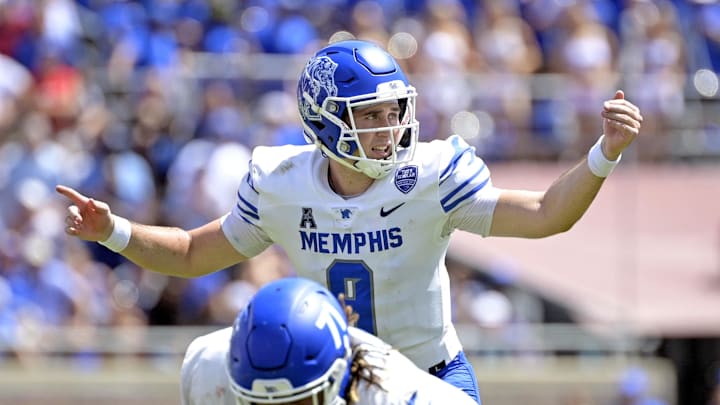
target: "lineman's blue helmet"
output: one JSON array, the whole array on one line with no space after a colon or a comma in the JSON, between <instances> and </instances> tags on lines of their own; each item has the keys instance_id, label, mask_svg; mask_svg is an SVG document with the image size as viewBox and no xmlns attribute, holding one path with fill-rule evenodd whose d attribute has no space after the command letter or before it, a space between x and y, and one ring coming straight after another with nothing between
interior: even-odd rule
<instances>
[{"instance_id":1,"label":"lineman's blue helmet","mask_svg":"<svg viewBox=\"0 0 720 405\"><path fill-rule=\"evenodd\" d=\"M301 278L284 278L267 284L258 291L244 310L239 314L234 323L227 363L232 390L240 404L282 404L313 397L314 404L339 405L346 404L340 393L347 380L351 355L347 321L340 304L326 288L312 281Z\"/></svg>"}]
</instances>

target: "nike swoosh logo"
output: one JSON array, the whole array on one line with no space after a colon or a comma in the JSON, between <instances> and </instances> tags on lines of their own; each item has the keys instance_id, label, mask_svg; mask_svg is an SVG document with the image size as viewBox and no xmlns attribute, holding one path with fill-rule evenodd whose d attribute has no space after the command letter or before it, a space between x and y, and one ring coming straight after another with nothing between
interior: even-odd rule
<instances>
[{"instance_id":1,"label":"nike swoosh logo","mask_svg":"<svg viewBox=\"0 0 720 405\"><path fill-rule=\"evenodd\" d=\"M385 217L389 215L399 208L405 204L405 202L403 202L389 209L390 210L385 211L384 207L381 207L380 214L381 217Z\"/></svg>"}]
</instances>

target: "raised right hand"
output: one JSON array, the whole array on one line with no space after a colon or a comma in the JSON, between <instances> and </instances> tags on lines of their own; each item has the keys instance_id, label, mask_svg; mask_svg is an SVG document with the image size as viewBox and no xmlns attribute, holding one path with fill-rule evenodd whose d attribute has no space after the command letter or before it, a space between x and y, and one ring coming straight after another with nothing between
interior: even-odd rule
<instances>
[{"instance_id":1,"label":"raised right hand","mask_svg":"<svg viewBox=\"0 0 720 405\"><path fill-rule=\"evenodd\" d=\"M90 198L69 187L61 185L57 185L55 190L73 203L67 209L67 215L65 219L65 231L68 235L75 236L81 239L91 241L104 241L109 237L112 231L114 220L107 203Z\"/></svg>"}]
</instances>

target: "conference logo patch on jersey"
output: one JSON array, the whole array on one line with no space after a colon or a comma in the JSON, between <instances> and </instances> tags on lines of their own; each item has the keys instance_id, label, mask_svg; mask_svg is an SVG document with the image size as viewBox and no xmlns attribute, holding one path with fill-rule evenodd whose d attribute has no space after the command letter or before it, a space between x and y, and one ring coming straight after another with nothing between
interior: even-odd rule
<instances>
[{"instance_id":1,"label":"conference logo patch on jersey","mask_svg":"<svg viewBox=\"0 0 720 405\"><path fill-rule=\"evenodd\" d=\"M316 229L317 227L316 222L314 218L312 208L302 207L302 212L301 216L300 225L299 223L300 228L307 228Z\"/></svg>"},{"instance_id":2,"label":"conference logo patch on jersey","mask_svg":"<svg viewBox=\"0 0 720 405\"><path fill-rule=\"evenodd\" d=\"M314 105L320 105L319 101L327 98L336 96L338 91L337 87L334 81L334 74L338 64L326 56L320 56L309 60L303 73L303 80L301 80L298 98L300 105L300 110L303 117L308 120L313 120L317 121L321 120L320 114L312 111L312 104L302 95L307 94L312 98Z\"/></svg>"},{"instance_id":3,"label":"conference logo patch on jersey","mask_svg":"<svg viewBox=\"0 0 720 405\"><path fill-rule=\"evenodd\" d=\"M394 181L396 187L402 192L406 194L410 192L414 188L417 183L418 179L418 167L413 165L409 165L400 168L396 171Z\"/></svg>"},{"instance_id":4,"label":"conference logo patch on jersey","mask_svg":"<svg viewBox=\"0 0 720 405\"><path fill-rule=\"evenodd\" d=\"M334 207L332 208L335 226L345 229L351 226L358 208L356 207Z\"/></svg>"}]
</instances>

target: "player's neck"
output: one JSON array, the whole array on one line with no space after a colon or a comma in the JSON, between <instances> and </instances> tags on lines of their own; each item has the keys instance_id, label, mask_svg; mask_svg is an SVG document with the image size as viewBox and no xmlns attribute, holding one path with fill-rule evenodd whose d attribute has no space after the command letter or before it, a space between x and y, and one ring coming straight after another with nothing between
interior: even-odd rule
<instances>
[{"instance_id":1,"label":"player's neck","mask_svg":"<svg viewBox=\"0 0 720 405\"><path fill-rule=\"evenodd\" d=\"M364 174L352 170L330 160L328 170L328 182L331 188L335 193L344 198L351 198L363 194L372 184L374 180Z\"/></svg>"}]
</instances>

